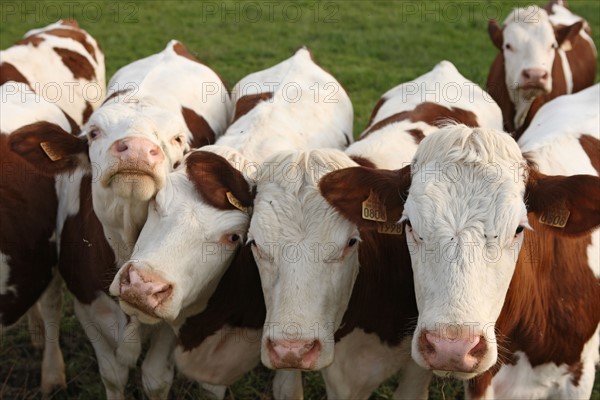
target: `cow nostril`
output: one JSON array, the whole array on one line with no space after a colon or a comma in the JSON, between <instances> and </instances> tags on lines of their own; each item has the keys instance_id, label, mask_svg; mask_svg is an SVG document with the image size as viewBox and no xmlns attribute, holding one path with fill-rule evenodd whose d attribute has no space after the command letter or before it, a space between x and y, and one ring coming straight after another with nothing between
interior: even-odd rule
<instances>
[{"instance_id":1,"label":"cow nostril","mask_svg":"<svg viewBox=\"0 0 600 400\"><path fill-rule=\"evenodd\" d=\"M123 271L120 278L120 284L123 286L128 286L131 284L130 277L130 271L132 267L132 264L128 264Z\"/></svg>"},{"instance_id":2,"label":"cow nostril","mask_svg":"<svg viewBox=\"0 0 600 400\"><path fill-rule=\"evenodd\" d=\"M544 79L544 80L548 78L549 75L548 72L546 72L542 75L542 79Z\"/></svg>"},{"instance_id":3,"label":"cow nostril","mask_svg":"<svg viewBox=\"0 0 600 400\"><path fill-rule=\"evenodd\" d=\"M528 71L524 70L522 72L523 77L527 79L531 78L530 77L530 73L529 75Z\"/></svg>"},{"instance_id":4,"label":"cow nostril","mask_svg":"<svg viewBox=\"0 0 600 400\"><path fill-rule=\"evenodd\" d=\"M153 297L160 303L164 302L171 294L172 292L172 285L168 284L170 285L166 285L161 289L153 294Z\"/></svg>"},{"instance_id":5,"label":"cow nostril","mask_svg":"<svg viewBox=\"0 0 600 400\"><path fill-rule=\"evenodd\" d=\"M115 148L117 152L121 153L129 149L125 141L121 140L122 141L118 141L115 145Z\"/></svg>"},{"instance_id":6,"label":"cow nostril","mask_svg":"<svg viewBox=\"0 0 600 400\"><path fill-rule=\"evenodd\" d=\"M150 155L154 156L158 156L160 153L158 148L154 148L152 149L151 149L149 153L150 153Z\"/></svg>"},{"instance_id":7,"label":"cow nostril","mask_svg":"<svg viewBox=\"0 0 600 400\"><path fill-rule=\"evenodd\" d=\"M485 341L482 337L478 337L478 343L469 351L469 355L479 359L480 358L484 356L487 351L487 345Z\"/></svg>"}]
</instances>

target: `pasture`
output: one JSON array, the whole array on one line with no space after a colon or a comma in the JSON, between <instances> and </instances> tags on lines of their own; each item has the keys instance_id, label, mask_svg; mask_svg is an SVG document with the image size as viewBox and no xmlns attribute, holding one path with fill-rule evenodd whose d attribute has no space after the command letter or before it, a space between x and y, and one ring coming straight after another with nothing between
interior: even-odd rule
<instances>
[{"instance_id":1,"label":"pasture","mask_svg":"<svg viewBox=\"0 0 600 400\"><path fill-rule=\"evenodd\" d=\"M354 131L355 137L366 127L371 111L380 96L390 88L427 72L443 58L453 62L465 77L484 86L489 67L497 51L487 36L487 20L492 17L502 21L513 7L533 3L529 1L395 1L369 2L357 1L285 2L258 1L250 2L228 1L183 1L107 2L49 1L45 2L3 1L0 5L0 47L6 48L19 39L27 30L43 26L61 18L72 18L97 39L105 52L108 78L119 68L135 60L160 51L170 39L178 39L203 62L218 72L230 88L246 74L271 66L288 57L300 46L308 46L319 64L331 72L344 86L355 106ZM26 323L21 322L16 328L0 333L0 399L31 399L39 397L41 353L31 347ZM69 295L65 294L64 316L61 327L61 342L67 367L68 389L52 398L97 399L105 396L92 349L73 313ZM262 366L231 387L227 399L269 399L272 372ZM595 43L600 45L600 4L596 1L570 0L570 8L590 22ZM435 379L431 386L430 397L434 399L463 398L461 384ZM179 376L172 388L171 399L202 398L197 385ZM305 399L326 398L319 373L304 374ZM143 398L139 370L130 374L127 398ZM372 399L391 398L394 388L394 378L373 394ZM600 400L600 377L598 373L592 398ZM532 1L543 6L544 1Z\"/></svg>"}]
</instances>

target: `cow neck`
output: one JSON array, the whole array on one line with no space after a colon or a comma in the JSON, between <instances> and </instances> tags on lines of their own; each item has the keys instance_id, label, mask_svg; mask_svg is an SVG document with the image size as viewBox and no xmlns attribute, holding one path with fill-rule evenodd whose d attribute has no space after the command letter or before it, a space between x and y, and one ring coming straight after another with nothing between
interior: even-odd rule
<instances>
[{"instance_id":1,"label":"cow neck","mask_svg":"<svg viewBox=\"0 0 600 400\"><path fill-rule=\"evenodd\" d=\"M142 201L122 198L113 195L111 191L106 190L103 188L96 188L100 190L92 190L93 206L94 211L101 223L107 240L114 252L116 256L117 265L121 265L130 259L140 232L147 219L147 215L148 201ZM99 183L93 183L93 185L99 185Z\"/></svg>"},{"instance_id":2,"label":"cow neck","mask_svg":"<svg viewBox=\"0 0 600 400\"><path fill-rule=\"evenodd\" d=\"M340 329L334 334L337 341L356 328L361 328L367 333L375 333L381 341L389 345L398 345L403 338L412 334L417 317L417 307L414 293L413 278L408 247L404 235L390 235L382 234L372 231L362 231L359 252L360 269L353 290L351 298Z\"/></svg>"}]
</instances>

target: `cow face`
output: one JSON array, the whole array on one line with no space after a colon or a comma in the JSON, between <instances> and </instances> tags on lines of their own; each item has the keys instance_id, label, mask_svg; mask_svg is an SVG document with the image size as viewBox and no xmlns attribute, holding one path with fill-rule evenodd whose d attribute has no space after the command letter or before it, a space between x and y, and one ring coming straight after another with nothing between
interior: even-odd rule
<instances>
[{"instance_id":1,"label":"cow face","mask_svg":"<svg viewBox=\"0 0 600 400\"><path fill-rule=\"evenodd\" d=\"M117 197L137 201L148 201L163 187L167 173L181 160L186 149L186 128L184 120L178 116L140 100L128 103L107 103L94 113L82 131L87 137L89 145L89 157L97 177L94 181L95 206L98 200Z\"/></svg>"},{"instance_id":2,"label":"cow face","mask_svg":"<svg viewBox=\"0 0 600 400\"><path fill-rule=\"evenodd\" d=\"M262 340L261 353L262 363L271 368L290 368L310 370L323 368L333 361L334 340L333 335L339 326L349 300L358 269L358 252L359 234L355 225L341 217L320 193L317 185L320 177L331 170L355 164L344 154L338 150L316 151L308 152L289 152L281 153L264 161L271 169L257 178L257 192L248 238L260 274L266 306L266 318Z\"/></svg>"},{"instance_id":3,"label":"cow face","mask_svg":"<svg viewBox=\"0 0 600 400\"><path fill-rule=\"evenodd\" d=\"M250 189L240 172L235 169L223 158L215 154L203 151L191 152L180 168L169 175L168 182L149 205L148 218L140 234L131 259L117 273L110 288L111 294L119 297L121 306L126 313L139 316L140 320L149 323L164 319L170 322L203 309L224 272L231 262L244 238L249 222L249 213L237 209L232 203L237 199L239 207L250 207L252 203Z\"/></svg>"}]
</instances>

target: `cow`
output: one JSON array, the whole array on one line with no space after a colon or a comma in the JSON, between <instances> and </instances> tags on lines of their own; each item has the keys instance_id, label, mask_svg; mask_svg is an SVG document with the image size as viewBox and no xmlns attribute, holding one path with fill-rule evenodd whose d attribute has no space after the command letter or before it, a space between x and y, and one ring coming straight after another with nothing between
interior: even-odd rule
<instances>
[{"instance_id":1,"label":"cow","mask_svg":"<svg viewBox=\"0 0 600 400\"><path fill-rule=\"evenodd\" d=\"M179 341L174 355L178 369L191 379L216 385L230 385L260 361L260 338L265 316L264 304L258 271L249 247L243 245L247 232L253 200L252 183L257 175L268 174L271 167L261 162L270 154L292 149L328 146L342 148L351 142L353 111L349 97L335 78L314 62L308 49L302 48L288 59L272 67L243 78L234 88L235 110L232 124L214 146L208 146L190 153L180 167L169 175L166 186L159 192L149 210L149 216L136 244L132 259L123 265L113 280L110 290L127 313L149 321L165 320L176 330ZM275 397L302 396L300 373L288 374L282 371L276 375L274 386ZM223 396L224 386L214 388L214 393ZM290 87L296 87L293 102ZM314 98L316 87L321 88L318 97Z\"/></svg>"},{"instance_id":2,"label":"cow","mask_svg":"<svg viewBox=\"0 0 600 400\"><path fill-rule=\"evenodd\" d=\"M491 20L488 25L489 36L496 47L501 51L494 60L491 66L487 81L487 90L502 108L505 131L515 134L517 139L524 131L539 108L547 101L564 94L575 93L594 84L595 79L597 50L591 37L591 32L587 21L571 12L559 1L550 1L545 9L534 6L514 9L505 20L501 28L495 20Z\"/></svg>"},{"instance_id":3,"label":"cow","mask_svg":"<svg viewBox=\"0 0 600 400\"><path fill-rule=\"evenodd\" d=\"M95 39L71 20L61 20L46 27L28 32L24 38L5 50L0 51L0 89L2 102L0 124L0 154L2 177L0 184L0 218L3 222L0 232L0 327L11 326L27 312L33 344L37 347L44 347L42 366L41 392L46 397L53 389L66 387L63 357L59 345L58 327L60 323L62 298L62 282L55 269L57 258L56 244L53 237L57 214L57 195L52 178L41 176L37 171L9 149L8 142L11 134L23 126L35 124L53 129L60 129L71 134L78 134L83 110L93 110L104 97L105 83L104 56ZM93 88L94 98L88 101L82 88L86 85ZM76 67L70 60L84 60ZM84 77L78 76L81 67L85 70Z\"/></svg>"},{"instance_id":4,"label":"cow","mask_svg":"<svg viewBox=\"0 0 600 400\"><path fill-rule=\"evenodd\" d=\"M123 313L116 302L108 294L108 288L117 267L130 258L132 247L147 217L148 205L158 191L164 186L166 178L191 147L211 143L224 131L231 115L231 102L225 86L215 72L197 60L180 42L173 40L161 52L134 62L120 69L110 81L107 99L89 118L79 137L72 137L63 132L47 132L26 126L11 136L10 144L13 149L46 173L61 173L57 232L60 243L59 268L69 290L73 293L75 311L95 350L107 398L123 398L129 370L138 361L144 336L150 338L150 346L141 367L145 394L153 398L166 398L173 378L172 351L175 339L170 328L164 324L148 327Z\"/></svg>"},{"instance_id":5,"label":"cow","mask_svg":"<svg viewBox=\"0 0 600 400\"><path fill-rule=\"evenodd\" d=\"M8 81L22 82L27 85L34 91L59 107L79 126L86 122L92 113L104 100L106 91L104 54L95 39L73 20L60 20L45 27L28 31L22 39L9 48L0 52L0 85Z\"/></svg>"},{"instance_id":6,"label":"cow","mask_svg":"<svg viewBox=\"0 0 600 400\"><path fill-rule=\"evenodd\" d=\"M267 159L264 164L277 166L270 175L258 180L253 212L248 235L259 270L264 293L267 313L262 340L262 363L272 368L322 369L329 398L366 398L387 378L400 369L404 369L395 396L402 398L426 398L430 373L412 363L409 356L410 338L417 312L413 291L409 254L394 223L382 225L383 233L360 229L360 224L340 213L330 202L334 202L327 187L318 184L332 171L359 165L383 168L399 168L409 163L420 141L443 124L453 121L502 128L501 110L482 89L462 76L450 61L442 61L426 74L389 90L375 106L372 119L359 140L342 152L330 150L280 153ZM292 165L300 165L299 180L286 179L285 170ZM390 214L380 220L394 221L394 216ZM354 197L350 192L341 196ZM359 182L348 182L349 187Z\"/></svg>"},{"instance_id":7,"label":"cow","mask_svg":"<svg viewBox=\"0 0 600 400\"><path fill-rule=\"evenodd\" d=\"M358 167L333 172L320 182L337 194L336 207L360 221L360 203L373 193L394 217L402 215L398 222L404 226L413 272L416 301L419 313L412 344L412 356L416 363L440 376L464 379L468 398L590 398L596 365L599 360L600 283L591 262L597 262L598 246L589 233L600 225L600 180L596 169L598 153L598 92L596 87L582 93L593 103L576 102L566 111L576 113L579 106L589 107L587 116L591 116L593 133L564 126L529 142L529 151L524 154L512 137L497 130L454 125L443 128L423 139L410 166L390 172ZM537 160L543 168L555 165L570 176L545 174L534 168ZM561 121L542 110L540 122ZM583 159L565 158L565 148L569 151ZM551 155L561 155L555 164ZM549 107L547 111L555 114L558 109Z\"/></svg>"}]
</instances>

